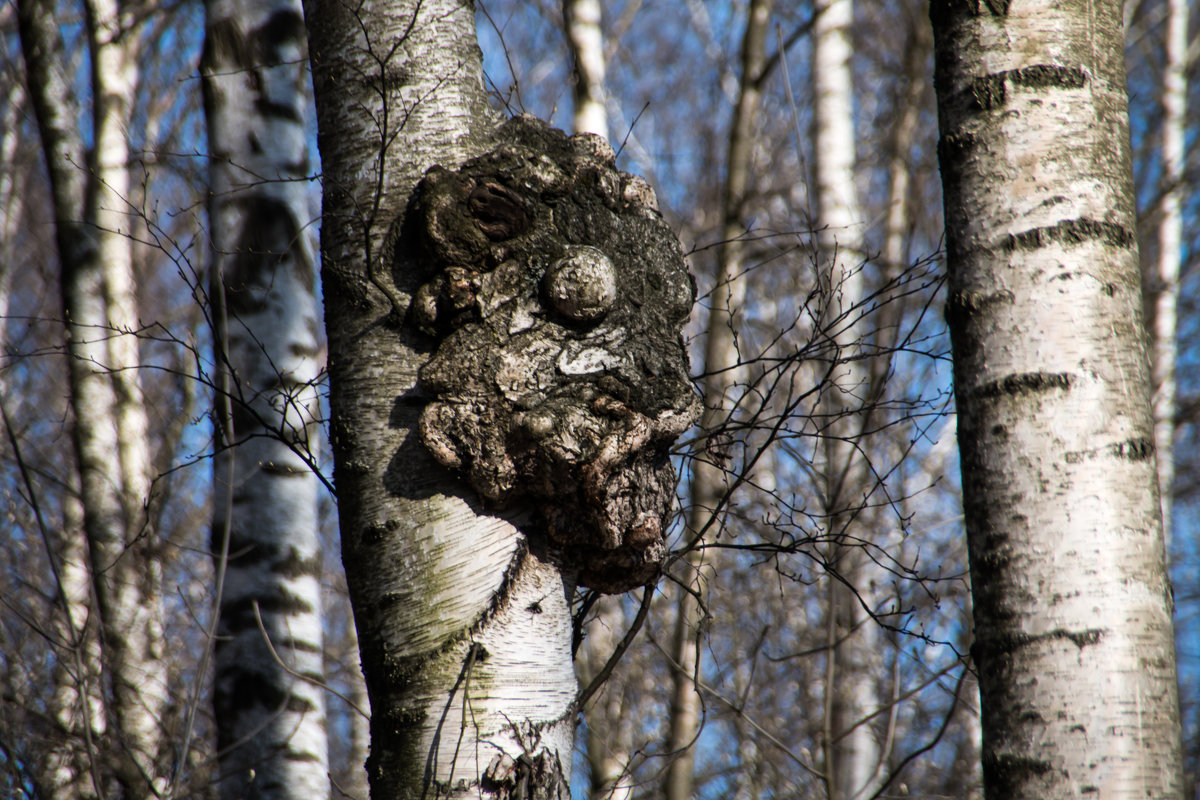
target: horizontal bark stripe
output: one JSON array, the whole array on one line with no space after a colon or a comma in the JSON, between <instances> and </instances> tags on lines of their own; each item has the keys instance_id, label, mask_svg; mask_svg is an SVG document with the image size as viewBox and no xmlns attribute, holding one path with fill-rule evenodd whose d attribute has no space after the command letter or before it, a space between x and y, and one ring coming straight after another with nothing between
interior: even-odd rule
<instances>
[{"instance_id":1,"label":"horizontal bark stripe","mask_svg":"<svg viewBox=\"0 0 1200 800\"><path fill-rule=\"evenodd\" d=\"M279 102L274 102L260 95L255 101L255 110L265 118L283 119L301 125L303 124L303 116L299 109L289 103Z\"/></svg>"},{"instance_id":2,"label":"horizontal bark stripe","mask_svg":"<svg viewBox=\"0 0 1200 800\"><path fill-rule=\"evenodd\" d=\"M973 654L978 658L986 658L1011 654L1017 649L1052 641L1070 641L1080 650L1086 647L1099 644L1108 632L1104 629L1092 628L1076 631L1057 628L1042 634L1027 634L1018 632L1006 633L993 637L977 640L972 647Z\"/></svg>"},{"instance_id":3,"label":"horizontal bark stripe","mask_svg":"<svg viewBox=\"0 0 1200 800\"><path fill-rule=\"evenodd\" d=\"M1134 231L1118 224L1083 217L1069 220L1063 220L1053 225L1034 228L1001 238L994 246L997 251L1005 253L1034 250L1053 244L1072 246L1091 241L1097 241L1116 248L1130 248L1137 242Z\"/></svg>"},{"instance_id":4,"label":"horizontal bark stripe","mask_svg":"<svg viewBox=\"0 0 1200 800\"><path fill-rule=\"evenodd\" d=\"M263 597L246 597L222 607L222 617L231 629L235 627L235 621L248 619L252 624L257 625L254 613L254 606L256 602L261 614L309 614L316 613L313 605L302 598L289 594L283 596Z\"/></svg>"},{"instance_id":5,"label":"horizontal bark stripe","mask_svg":"<svg viewBox=\"0 0 1200 800\"><path fill-rule=\"evenodd\" d=\"M1002 379L985 383L969 391L969 399L989 399L1006 396L1040 393L1068 389L1076 379L1071 373L1051 373L1038 371L1034 372L1012 374Z\"/></svg>"},{"instance_id":6,"label":"horizontal bark stripe","mask_svg":"<svg viewBox=\"0 0 1200 800\"><path fill-rule=\"evenodd\" d=\"M1080 67L1071 67L1053 64L1038 64L1011 70L1006 70L977 77L970 81L960 94L960 100L968 110L985 111L1003 107L1008 102L1008 89L1009 85L1029 89L1047 89L1054 88L1070 90L1083 88L1088 82L1088 74Z\"/></svg>"}]
</instances>

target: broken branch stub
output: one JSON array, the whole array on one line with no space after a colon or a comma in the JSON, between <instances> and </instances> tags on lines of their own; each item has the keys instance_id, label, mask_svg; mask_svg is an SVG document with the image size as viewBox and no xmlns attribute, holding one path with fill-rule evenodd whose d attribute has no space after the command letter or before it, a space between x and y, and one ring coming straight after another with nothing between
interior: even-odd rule
<instances>
[{"instance_id":1,"label":"broken branch stub","mask_svg":"<svg viewBox=\"0 0 1200 800\"><path fill-rule=\"evenodd\" d=\"M696 420L699 410L680 333L694 301L694 287L675 236L657 212L652 191L642 179L615 169L613 151L603 139L588 134L570 137L534 119L521 116L500 127L497 148L452 171L434 166L420 182L409 217L432 272L415 294L408 322L438 340L435 352L418 377L430 401L420 420L420 438L440 463L461 473L482 499L501 507L522 499L534 509L535 534L544 534L567 567L580 569L580 583L610 593L623 592L656 579L663 561L676 480L668 455L670 444Z\"/></svg>"}]
</instances>

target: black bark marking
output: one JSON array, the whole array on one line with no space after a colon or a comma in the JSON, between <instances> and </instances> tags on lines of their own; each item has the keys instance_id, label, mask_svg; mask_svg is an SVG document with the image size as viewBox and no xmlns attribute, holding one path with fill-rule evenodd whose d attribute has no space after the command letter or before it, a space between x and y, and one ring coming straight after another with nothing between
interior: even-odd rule
<instances>
[{"instance_id":1,"label":"black bark marking","mask_svg":"<svg viewBox=\"0 0 1200 800\"><path fill-rule=\"evenodd\" d=\"M1030 781L1053 772L1054 768L1048 761L1007 753L997 753L992 750L985 750L981 755L984 785L996 792L997 797L1009 797L1024 796L1021 790L1030 788Z\"/></svg>"},{"instance_id":2,"label":"black bark marking","mask_svg":"<svg viewBox=\"0 0 1200 800\"><path fill-rule=\"evenodd\" d=\"M1004 290L992 292L983 292L971 290L951 292L947 300L944 310L944 314L948 324L953 330L965 324L966 320L990 308L1012 305L1014 297L1010 291Z\"/></svg>"},{"instance_id":3,"label":"black bark marking","mask_svg":"<svg viewBox=\"0 0 1200 800\"><path fill-rule=\"evenodd\" d=\"M699 415L680 333L694 299L694 287L674 235L652 206L654 196L642 180L614 169L611 149L599 137L569 137L531 118L517 118L501 127L496 148L452 172L436 166L426 173L400 228L398 254L421 253L427 277L414 293L406 323L435 338L436 351L419 372L421 389L432 399L420 417L421 440L442 465L460 472L485 502L501 507L524 500L536 511L527 531L570 568L580 569L580 583L607 592L623 592L656 579L661 567L677 478L669 460L670 445Z\"/></svg>"},{"instance_id":4,"label":"black bark marking","mask_svg":"<svg viewBox=\"0 0 1200 800\"><path fill-rule=\"evenodd\" d=\"M1007 17L1011 0L933 0L930 5L930 15L935 32L944 26L951 24L956 19L962 17L978 17L986 14L992 17L1001 18Z\"/></svg>"},{"instance_id":5,"label":"black bark marking","mask_svg":"<svg viewBox=\"0 0 1200 800\"><path fill-rule=\"evenodd\" d=\"M1111 445L1110 449L1113 456L1117 458L1133 461L1144 461L1153 458L1156 452L1154 440L1148 437L1137 437Z\"/></svg>"},{"instance_id":6,"label":"black bark marking","mask_svg":"<svg viewBox=\"0 0 1200 800\"><path fill-rule=\"evenodd\" d=\"M978 640L972 645L972 654L977 657L981 664L992 664L991 660L998 657L1005 657L1019 649L1043 643L1064 640L1072 642L1079 650L1099 643L1107 633L1105 629L1094 628L1077 631L1070 631L1060 627L1042 634L1009 633Z\"/></svg>"},{"instance_id":7,"label":"black bark marking","mask_svg":"<svg viewBox=\"0 0 1200 800\"><path fill-rule=\"evenodd\" d=\"M1131 248L1137 239L1134 232L1118 224L1086 218L1079 218L1070 220L1063 220L1054 225L1036 228L1006 236L995 245L996 251L1004 253L1035 250L1056 243L1068 246L1073 246L1092 241L1098 241L1116 248Z\"/></svg>"},{"instance_id":8,"label":"black bark marking","mask_svg":"<svg viewBox=\"0 0 1200 800\"><path fill-rule=\"evenodd\" d=\"M291 270L304 285L311 285L315 280L314 266L298 245L302 232L298 221L287 204L263 194L237 201L243 205L244 222L236 246L236 252L229 268L223 276L227 307L231 316L243 316L265 310L268 304L268 294L281 266Z\"/></svg>"},{"instance_id":9,"label":"black bark marking","mask_svg":"<svg viewBox=\"0 0 1200 800\"><path fill-rule=\"evenodd\" d=\"M1045 393L1056 390L1067 390L1071 385L1075 377L1068 373L1049 373L1040 371L1010 375L1000 380L982 384L969 392L971 399L989 399L1004 396Z\"/></svg>"},{"instance_id":10,"label":"black bark marking","mask_svg":"<svg viewBox=\"0 0 1200 800\"><path fill-rule=\"evenodd\" d=\"M968 110L975 112L986 111L1001 108L1008 102L1009 85L1029 89L1045 89L1054 88L1066 90L1080 89L1087 85L1089 75L1082 68L1050 64L1039 64L1012 70L1007 70L977 77L970 81L962 91L958 102L963 103Z\"/></svg>"}]
</instances>

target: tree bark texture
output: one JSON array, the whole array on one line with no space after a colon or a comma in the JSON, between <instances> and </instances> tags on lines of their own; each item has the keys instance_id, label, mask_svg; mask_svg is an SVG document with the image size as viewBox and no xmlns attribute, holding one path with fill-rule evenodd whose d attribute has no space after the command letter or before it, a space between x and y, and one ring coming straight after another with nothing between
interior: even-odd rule
<instances>
[{"instance_id":1,"label":"tree bark texture","mask_svg":"<svg viewBox=\"0 0 1200 800\"><path fill-rule=\"evenodd\" d=\"M597 137L568 138L530 120L516 120L499 129L484 100L471 4L456 0L348 5L319 0L306 6L324 173L323 270L329 338L333 445L343 550L373 715L369 776L373 798L440 796L566 797L575 719L570 606L575 577L610 592L654 579L662 557L669 465L664 447L691 419L691 396L675 396L688 381L677 329L692 300L677 244L666 242L648 185L613 169L611 149ZM633 242L644 240L656 248L640 262ZM640 377L642 368L657 370L657 390Z\"/></svg>"},{"instance_id":2,"label":"tree bark texture","mask_svg":"<svg viewBox=\"0 0 1200 800\"><path fill-rule=\"evenodd\" d=\"M114 1L94 0L85 4L92 102L90 113L95 143L85 151L64 73L67 68L52 5L33 0L18 5L18 20L31 97L49 173L56 225L76 451L91 580L101 632L103 672L110 686L110 733L122 743L107 762L129 797L152 797L164 791L166 769L163 727L167 687L166 667L162 659L161 568L149 511L151 482L148 428L140 382L131 238L128 129L137 77L137 40L130 19Z\"/></svg>"},{"instance_id":3,"label":"tree bark texture","mask_svg":"<svg viewBox=\"0 0 1200 800\"><path fill-rule=\"evenodd\" d=\"M1120 2L945 2L932 4L949 270L947 317L953 341L965 515L973 586L976 641L972 649L981 682L984 788L989 797L1179 797L1181 782L1171 595L1164 565L1135 231Z\"/></svg>"},{"instance_id":4,"label":"tree bark texture","mask_svg":"<svg viewBox=\"0 0 1200 800\"><path fill-rule=\"evenodd\" d=\"M319 325L306 179L309 173L304 120L307 99L306 38L299 0L214 0L208 3L203 71L210 146L210 228L214 257L210 286L214 309L218 396L219 455L214 465L213 553L225 573L215 654L214 699L223 798L316 798L329 797L327 734L323 680L323 648L317 464Z\"/></svg>"}]
</instances>

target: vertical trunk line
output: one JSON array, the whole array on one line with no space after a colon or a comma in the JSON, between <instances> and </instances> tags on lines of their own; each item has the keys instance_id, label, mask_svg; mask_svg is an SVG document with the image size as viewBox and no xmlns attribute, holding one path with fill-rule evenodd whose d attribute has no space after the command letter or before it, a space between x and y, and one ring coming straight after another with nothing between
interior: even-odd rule
<instances>
[{"instance_id":1,"label":"vertical trunk line","mask_svg":"<svg viewBox=\"0 0 1200 800\"><path fill-rule=\"evenodd\" d=\"M755 0L749 5L742 45L742 75L727 148L727 172L722 201L722 244L719 248L716 281L712 291L704 363L704 409L700 424L704 436L718 435L736 410L735 388L742 375L736 337L736 316L745 302L743 239L746 233L744 218L754 142L753 134L761 98L760 78L765 62L765 42L774 0ZM687 533L689 549L682 563L680 579L685 590L679 591L671 656L675 662L667 748L674 756L663 779L666 800L689 800L694 792L694 743L700 731L701 698L695 680L701 670L699 629L705 587L702 540L719 536L722 526L725 478L723 469L701 457L693 460Z\"/></svg>"}]
</instances>

